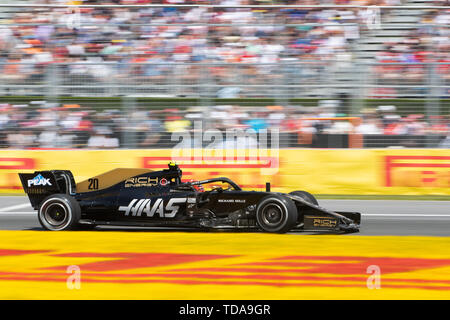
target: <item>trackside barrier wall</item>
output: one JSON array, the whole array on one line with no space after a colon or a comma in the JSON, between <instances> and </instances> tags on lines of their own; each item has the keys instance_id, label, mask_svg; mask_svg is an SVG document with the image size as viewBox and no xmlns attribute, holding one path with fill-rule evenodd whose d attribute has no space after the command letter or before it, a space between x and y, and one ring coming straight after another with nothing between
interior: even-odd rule
<instances>
[{"instance_id":1,"label":"trackside barrier wall","mask_svg":"<svg viewBox=\"0 0 450 320\"><path fill-rule=\"evenodd\" d=\"M314 194L389 195L450 195L450 149L444 149L337 149L315 150L308 149L256 150L241 150L238 155L228 150L187 150L174 152L174 150L160 150L37 150L29 151L7 150L0 152L0 193L23 193L17 172L32 172L36 170L67 169L72 171L77 183L103 172L116 168L135 167L155 169L166 168L169 161L176 161L182 169L186 180L194 179L198 180L220 176L227 176L246 189L264 190L266 182L271 182L273 191L287 192L294 190L306 190Z\"/></svg>"}]
</instances>

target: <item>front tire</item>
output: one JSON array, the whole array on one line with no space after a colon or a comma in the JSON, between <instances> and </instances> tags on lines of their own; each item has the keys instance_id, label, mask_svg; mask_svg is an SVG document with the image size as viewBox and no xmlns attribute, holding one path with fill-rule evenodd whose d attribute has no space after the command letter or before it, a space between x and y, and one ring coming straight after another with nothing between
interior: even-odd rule
<instances>
[{"instance_id":1,"label":"front tire","mask_svg":"<svg viewBox=\"0 0 450 320\"><path fill-rule=\"evenodd\" d=\"M274 233L285 233L294 228L297 223L297 218L298 216L297 209L293 201L280 195L269 195L261 200L256 209L256 216L258 224L264 231Z\"/></svg>"},{"instance_id":2,"label":"front tire","mask_svg":"<svg viewBox=\"0 0 450 320\"><path fill-rule=\"evenodd\" d=\"M316 198L311 194L305 191L294 191L289 193L291 195L297 196L301 198L307 202L315 205L319 205L319 204Z\"/></svg>"},{"instance_id":3,"label":"front tire","mask_svg":"<svg viewBox=\"0 0 450 320\"><path fill-rule=\"evenodd\" d=\"M81 209L77 201L72 197L66 194L53 194L44 199L39 208L38 213L38 219L43 228L47 230L54 231L72 230L76 228L81 217Z\"/></svg>"}]
</instances>

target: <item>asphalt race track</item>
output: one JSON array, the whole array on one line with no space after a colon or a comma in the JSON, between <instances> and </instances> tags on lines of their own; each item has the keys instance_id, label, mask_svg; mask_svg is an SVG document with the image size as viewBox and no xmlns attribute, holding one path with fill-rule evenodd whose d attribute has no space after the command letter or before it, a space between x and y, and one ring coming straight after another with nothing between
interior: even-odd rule
<instances>
[{"instance_id":1,"label":"asphalt race track","mask_svg":"<svg viewBox=\"0 0 450 320\"><path fill-rule=\"evenodd\" d=\"M428 236L450 236L450 203L445 201L407 201L385 200L319 200L321 206L338 211L356 211L362 213L362 220L361 229L359 235L396 235L400 236L405 235ZM21 196L4 196L0 198L0 230L42 230L35 213L29 204L27 197Z\"/></svg>"},{"instance_id":2,"label":"asphalt race track","mask_svg":"<svg viewBox=\"0 0 450 320\"><path fill-rule=\"evenodd\" d=\"M303 232L294 232L284 235L228 230L205 231L172 229L99 227L97 231L61 232L43 232L26 198L22 196L0 196L0 299L212 299L253 299L257 300L278 299L420 299L450 299L450 218L449 201L397 201L319 200L322 206L339 211L359 211L363 214L361 232L347 235L320 234ZM80 291L68 285L68 279L72 279L73 266L80 272ZM372 267L378 267L380 286L373 290ZM25 230L20 232L7 230Z\"/></svg>"}]
</instances>

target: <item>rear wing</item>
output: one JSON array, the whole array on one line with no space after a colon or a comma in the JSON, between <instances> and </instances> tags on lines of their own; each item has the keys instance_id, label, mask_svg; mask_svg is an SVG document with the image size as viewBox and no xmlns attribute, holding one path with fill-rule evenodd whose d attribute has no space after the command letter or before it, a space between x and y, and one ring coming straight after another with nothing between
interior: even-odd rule
<instances>
[{"instance_id":1,"label":"rear wing","mask_svg":"<svg viewBox=\"0 0 450 320\"><path fill-rule=\"evenodd\" d=\"M42 201L49 195L59 193L69 194L72 195L76 193L76 184L72 173L68 170L52 170L48 171L36 171L33 173L18 173L24 190L28 196L31 204L34 209L37 209Z\"/></svg>"}]
</instances>

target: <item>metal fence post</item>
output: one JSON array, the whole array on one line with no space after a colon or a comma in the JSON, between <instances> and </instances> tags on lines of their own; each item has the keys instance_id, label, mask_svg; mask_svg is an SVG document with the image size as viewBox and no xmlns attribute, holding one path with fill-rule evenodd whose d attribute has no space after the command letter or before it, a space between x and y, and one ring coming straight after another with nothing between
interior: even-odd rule
<instances>
[{"instance_id":1,"label":"metal fence post","mask_svg":"<svg viewBox=\"0 0 450 320\"><path fill-rule=\"evenodd\" d=\"M349 113L354 116L360 113L360 112L365 106L364 100L368 97L368 86L370 74L369 70L370 66L364 63L355 63L353 68L355 76L353 80L352 78L353 87L351 91L352 93Z\"/></svg>"},{"instance_id":2,"label":"metal fence post","mask_svg":"<svg viewBox=\"0 0 450 320\"><path fill-rule=\"evenodd\" d=\"M126 115L125 118L127 119L127 123L130 123L130 115L134 113L136 110L136 98L133 96L127 95L129 96L124 96L121 98L122 110L124 115ZM136 148L137 146L136 132L134 131L130 131L126 130L121 132L122 135L123 145L128 147L129 149Z\"/></svg>"},{"instance_id":3,"label":"metal fence post","mask_svg":"<svg viewBox=\"0 0 450 320\"><path fill-rule=\"evenodd\" d=\"M427 119L431 124L431 118L440 115L440 105L439 92L440 88L439 83L439 77L437 74L438 65L434 63L427 63L427 76L428 88L426 98L425 111ZM437 136L429 136L426 142L426 147L435 147L439 140Z\"/></svg>"},{"instance_id":4,"label":"metal fence post","mask_svg":"<svg viewBox=\"0 0 450 320\"><path fill-rule=\"evenodd\" d=\"M45 96L47 101L51 101L58 102L58 98L60 94L60 86L61 82L59 78L58 69L57 71L58 65L54 64L49 64L51 65L46 66L45 73Z\"/></svg>"}]
</instances>

